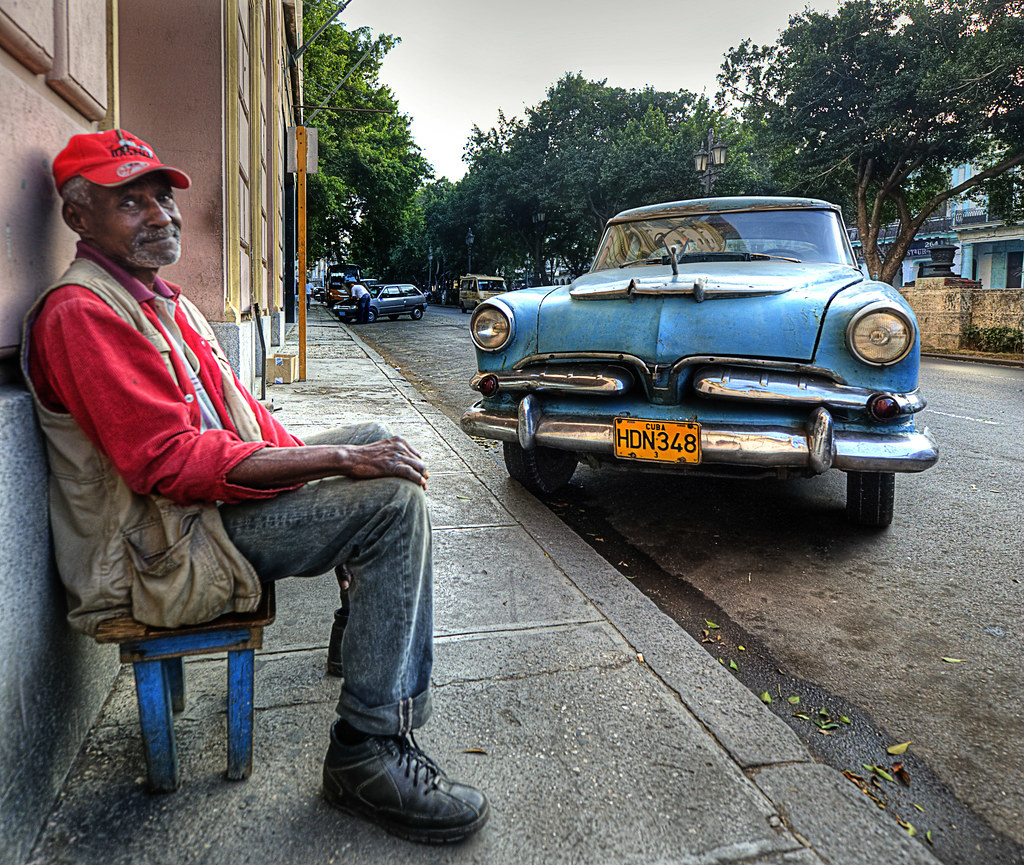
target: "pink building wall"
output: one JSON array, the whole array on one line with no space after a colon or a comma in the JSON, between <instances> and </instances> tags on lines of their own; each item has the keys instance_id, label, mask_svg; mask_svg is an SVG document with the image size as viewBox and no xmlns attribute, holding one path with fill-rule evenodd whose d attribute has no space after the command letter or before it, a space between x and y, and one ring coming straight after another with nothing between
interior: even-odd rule
<instances>
[{"instance_id":1,"label":"pink building wall","mask_svg":"<svg viewBox=\"0 0 1024 865\"><path fill-rule=\"evenodd\" d=\"M0 246L0 361L13 358L18 348L23 314L41 290L62 272L73 256L75 237L64 227L50 172L52 159L74 133L93 130L107 107L106 0L38 0L34 2L1 1L0 6L0 119L0 212L3 230Z\"/></svg>"},{"instance_id":2,"label":"pink building wall","mask_svg":"<svg viewBox=\"0 0 1024 865\"><path fill-rule=\"evenodd\" d=\"M160 271L170 280L180 285L211 321L224 320L225 242L224 197L224 59L221 52L224 27L221 4L207 0L176 0L172 3L155 3L150 0L119 0L120 42L120 125L149 142L163 161L185 170L193 180L192 188L175 192L183 217L182 256L178 263Z\"/></svg>"}]
</instances>

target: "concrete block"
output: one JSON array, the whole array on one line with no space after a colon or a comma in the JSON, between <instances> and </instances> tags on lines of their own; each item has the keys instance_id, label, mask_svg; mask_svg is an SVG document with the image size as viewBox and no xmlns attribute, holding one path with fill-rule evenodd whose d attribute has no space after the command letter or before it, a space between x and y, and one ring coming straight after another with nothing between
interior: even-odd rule
<instances>
[{"instance_id":1,"label":"concrete block","mask_svg":"<svg viewBox=\"0 0 1024 865\"><path fill-rule=\"evenodd\" d=\"M211 326L233 369L241 382L251 391L254 387L256 374L254 342L256 341L255 329L251 320L247 320L238 324L234 322L210 321Z\"/></svg>"},{"instance_id":2,"label":"concrete block","mask_svg":"<svg viewBox=\"0 0 1024 865\"><path fill-rule=\"evenodd\" d=\"M20 387L0 385L0 525L0 659L0 731L0 834L5 839L0 849L1 865L21 864L91 724L107 694L118 664L116 650L71 631L65 621L66 601L52 558L47 505L47 464L30 396Z\"/></svg>"}]
</instances>

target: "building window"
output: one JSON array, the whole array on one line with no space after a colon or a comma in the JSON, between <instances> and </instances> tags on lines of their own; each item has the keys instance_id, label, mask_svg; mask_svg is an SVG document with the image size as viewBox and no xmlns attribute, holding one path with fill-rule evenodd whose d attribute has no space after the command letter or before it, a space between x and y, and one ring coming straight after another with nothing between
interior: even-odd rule
<instances>
[{"instance_id":1,"label":"building window","mask_svg":"<svg viewBox=\"0 0 1024 865\"><path fill-rule=\"evenodd\" d=\"M1024 251L1007 252L1006 288L1022 288L1022 274L1024 274Z\"/></svg>"}]
</instances>

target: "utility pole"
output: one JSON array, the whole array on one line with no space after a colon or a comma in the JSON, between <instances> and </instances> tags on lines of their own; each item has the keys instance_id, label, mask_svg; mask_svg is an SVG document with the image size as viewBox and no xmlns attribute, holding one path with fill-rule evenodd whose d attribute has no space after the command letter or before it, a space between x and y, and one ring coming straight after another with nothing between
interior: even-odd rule
<instances>
[{"instance_id":1,"label":"utility pole","mask_svg":"<svg viewBox=\"0 0 1024 865\"><path fill-rule=\"evenodd\" d=\"M306 183L307 153L307 130L305 126L296 126L296 178L295 191L296 195L298 271L297 302L299 314L299 380L306 380L306 354L307 344L306 335L307 315L306 302L307 262Z\"/></svg>"}]
</instances>

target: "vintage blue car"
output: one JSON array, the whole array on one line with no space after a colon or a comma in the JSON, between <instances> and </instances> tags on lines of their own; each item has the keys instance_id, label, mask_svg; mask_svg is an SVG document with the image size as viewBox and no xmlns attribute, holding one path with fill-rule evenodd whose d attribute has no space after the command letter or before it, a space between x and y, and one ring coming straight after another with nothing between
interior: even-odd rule
<instances>
[{"instance_id":1,"label":"vintage blue car","mask_svg":"<svg viewBox=\"0 0 1024 865\"><path fill-rule=\"evenodd\" d=\"M471 384L483 397L462 416L462 428L470 434L502 441L508 474L536 493L551 494L568 483L579 462L647 470L753 477L806 477L837 469L847 473L847 515L855 524L884 528L893 519L894 473L923 471L936 463L939 451L929 432L914 423L926 400L918 392L920 338L913 310L891 286L866 279L857 267L837 206L804 198L726 197L673 202L623 211L609 221L590 271L566 286L529 289L489 299L477 307L469 324L480 368Z\"/></svg>"}]
</instances>

